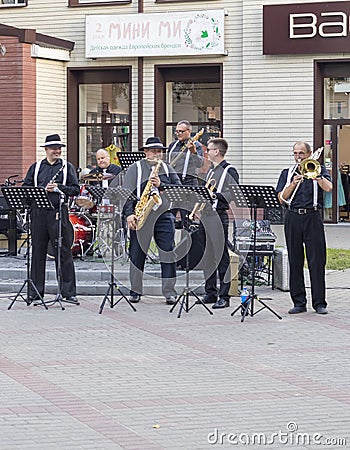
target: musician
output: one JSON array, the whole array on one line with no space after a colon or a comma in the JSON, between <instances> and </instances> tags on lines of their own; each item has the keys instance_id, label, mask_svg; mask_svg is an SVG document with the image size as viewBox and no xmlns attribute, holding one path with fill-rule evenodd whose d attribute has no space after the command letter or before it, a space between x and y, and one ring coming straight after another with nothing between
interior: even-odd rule
<instances>
[{"instance_id":1,"label":"musician","mask_svg":"<svg viewBox=\"0 0 350 450\"><path fill-rule=\"evenodd\" d=\"M307 303L304 279L304 248L305 248L311 284L312 305L317 314L327 314L327 303L325 297L325 280L326 246L323 222L322 220L323 192L330 192L332 188L331 178L326 168L321 164L321 174L312 179L305 178L299 171L300 162L312 156L311 148L308 143L300 141L294 144L293 153L296 164L289 169L285 169L281 172L276 189L280 202L286 206L286 211L284 227L290 270L290 294L294 307L289 310L289 314L296 314L306 312L307 308Z\"/></svg>"},{"instance_id":2,"label":"musician","mask_svg":"<svg viewBox=\"0 0 350 450\"><path fill-rule=\"evenodd\" d=\"M107 187L111 182L121 171L121 167L115 164L110 164L110 155L108 151L102 148L96 151L96 157L97 167L91 170L89 174L97 174L101 182L102 187Z\"/></svg>"},{"instance_id":3,"label":"musician","mask_svg":"<svg viewBox=\"0 0 350 450\"><path fill-rule=\"evenodd\" d=\"M204 268L205 284L205 295L203 299L203 303L213 303L213 309L218 309L228 307L230 298L229 291L231 279L230 270L230 260L228 250L228 237L229 219L227 211L233 198L231 186L239 183L239 175L236 169L226 161L225 157L228 150L228 144L226 140L222 138L213 138L208 141L207 150L208 159L211 163L211 168L208 172L206 178L206 182L216 186L212 190L215 197L213 204L208 203L202 213L199 231L205 233L206 241ZM219 278L220 285L217 289L217 278Z\"/></svg>"},{"instance_id":4,"label":"musician","mask_svg":"<svg viewBox=\"0 0 350 450\"><path fill-rule=\"evenodd\" d=\"M153 236L159 251L162 281L162 291L167 304L174 304L176 295L175 287L176 275L176 266L173 258L175 227L173 214L168 210L169 206L162 194L163 187L170 184L181 185L180 181L174 170L162 160L164 147L159 137L150 137L140 150L145 152L145 158L131 165L126 172L123 186L135 194L137 199L141 199L148 181L158 190L162 203L156 210L152 210L141 229L137 230L138 218L135 212L136 201L127 201L124 207L124 212L130 232L130 245L129 249L130 259L130 281L131 285L130 296L130 301L134 303L139 302L142 294L142 279L146 256L152 236ZM153 167L159 167L159 173L151 175Z\"/></svg>"},{"instance_id":5,"label":"musician","mask_svg":"<svg viewBox=\"0 0 350 450\"><path fill-rule=\"evenodd\" d=\"M177 123L175 133L178 138L169 145L168 157L170 165L175 169L183 185L198 185L198 171L203 165L204 161L204 157L202 145L197 141L191 141L192 124L186 120L182 120ZM180 208L181 220L181 226L185 225L188 212ZM176 217L177 210L173 209L173 213Z\"/></svg>"},{"instance_id":6,"label":"musician","mask_svg":"<svg viewBox=\"0 0 350 450\"><path fill-rule=\"evenodd\" d=\"M61 159L61 149L65 146L57 133L46 137L45 143L41 147L45 147L46 158L30 166L24 180L23 186L44 186L54 209L32 208L31 213L31 227L32 249L31 278L41 297L44 297L47 247L50 240L54 250L56 266L57 267L58 212L61 200L61 221L62 243L60 251L61 257L61 283L60 290L62 297L72 303L77 303L76 294L76 279L71 247L73 240L73 228L69 220L67 203L69 197L79 195L79 186L75 167L69 162ZM31 285L29 302L40 299Z\"/></svg>"}]
</instances>

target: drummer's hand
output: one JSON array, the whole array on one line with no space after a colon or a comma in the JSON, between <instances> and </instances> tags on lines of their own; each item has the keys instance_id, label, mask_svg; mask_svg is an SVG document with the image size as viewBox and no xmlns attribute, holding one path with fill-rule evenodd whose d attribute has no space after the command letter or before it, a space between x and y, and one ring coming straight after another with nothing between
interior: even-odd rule
<instances>
[{"instance_id":1,"label":"drummer's hand","mask_svg":"<svg viewBox=\"0 0 350 450\"><path fill-rule=\"evenodd\" d=\"M57 189L58 188L58 184L57 183L53 183L49 182L46 187L46 191L50 192L54 192L56 188Z\"/></svg>"},{"instance_id":2,"label":"drummer's hand","mask_svg":"<svg viewBox=\"0 0 350 450\"><path fill-rule=\"evenodd\" d=\"M132 230L136 230L137 222L137 216L134 214L127 216L127 222L128 228Z\"/></svg>"}]
</instances>

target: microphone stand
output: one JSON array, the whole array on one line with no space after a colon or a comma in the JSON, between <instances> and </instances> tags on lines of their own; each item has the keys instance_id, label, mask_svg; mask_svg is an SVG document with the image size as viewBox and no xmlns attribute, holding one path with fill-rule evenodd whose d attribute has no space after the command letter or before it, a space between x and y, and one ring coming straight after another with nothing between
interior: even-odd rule
<instances>
[{"instance_id":1,"label":"microphone stand","mask_svg":"<svg viewBox=\"0 0 350 450\"><path fill-rule=\"evenodd\" d=\"M62 303L63 302L79 305L79 302L75 301L71 301L66 299L64 300L62 296L62 268L61 261L62 235L62 205L64 202L65 196L63 192L57 188L57 192L59 196L59 208L56 214L57 226L57 260L56 265L57 281L58 285L57 289L57 293L54 300L45 303L47 304L50 303L49 306L56 304L54 303L59 303L62 310L66 310Z\"/></svg>"}]
</instances>

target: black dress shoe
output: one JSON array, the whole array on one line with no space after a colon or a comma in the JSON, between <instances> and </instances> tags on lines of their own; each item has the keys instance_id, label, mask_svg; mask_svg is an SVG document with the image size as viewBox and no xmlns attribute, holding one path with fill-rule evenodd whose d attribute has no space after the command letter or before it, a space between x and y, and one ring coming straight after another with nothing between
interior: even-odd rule
<instances>
[{"instance_id":1,"label":"black dress shoe","mask_svg":"<svg viewBox=\"0 0 350 450\"><path fill-rule=\"evenodd\" d=\"M211 307L214 309L219 309L229 307L229 301L222 298L219 298L216 303Z\"/></svg>"},{"instance_id":2,"label":"black dress shoe","mask_svg":"<svg viewBox=\"0 0 350 450\"><path fill-rule=\"evenodd\" d=\"M176 299L175 296L167 296L166 298L165 296L166 304L170 305L174 305L176 303Z\"/></svg>"},{"instance_id":3,"label":"black dress shoe","mask_svg":"<svg viewBox=\"0 0 350 450\"><path fill-rule=\"evenodd\" d=\"M316 308L316 312L317 314L321 314L323 315L328 314L328 312L326 308L321 306L319 306Z\"/></svg>"},{"instance_id":4,"label":"black dress shoe","mask_svg":"<svg viewBox=\"0 0 350 450\"><path fill-rule=\"evenodd\" d=\"M296 306L294 307L287 312L290 314L296 314L303 313L307 311L306 307L298 306Z\"/></svg>"},{"instance_id":5,"label":"black dress shoe","mask_svg":"<svg viewBox=\"0 0 350 450\"><path fill-rule=\"evenodd\" d=\"M67 298L66 296L66 301L70 303L73 303L79 305L79 303L76 297L77 296L68 296Z\"/></svg>"},{"instance_id":6,"label":"black dress shoe","mask_svg":"<svg viewBox=\"0 0 350 450\"><path fill-rule=\"evenodd\" d=\"M140 301L141 297L140 295L132 295L129 297L129 301L132 303L138 303Z\"/></svg>"},{"instance_id":7,"label":"black dress shoe","mask_svg":"<svg viewBox=\"0 0 350 450\"><path fill-rule=\"evenodd\" d=\"M210 304L214 303L213 304L217 302L218 300L216 296L210 295L206 295L202 298L202 302L206 304Z\"/></svg>"}]
</instances>

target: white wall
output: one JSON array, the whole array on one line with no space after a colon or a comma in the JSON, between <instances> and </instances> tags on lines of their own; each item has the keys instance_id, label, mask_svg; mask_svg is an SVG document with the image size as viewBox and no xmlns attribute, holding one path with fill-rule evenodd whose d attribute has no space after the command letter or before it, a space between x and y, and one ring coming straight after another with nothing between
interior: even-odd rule
<instances>
[{"instance_id":1,"label":"white wall","mask_svg":"<svg viewBox=\"0 0 350 450\"><path fill-rule=\"evenodd\" d=\"M46 135L58 133L65 144L66 142L66 110L67 108L66 63L57 61L40 59L38 57L36 68L37 73L36 88L37 114L37 159L45 157L45 150L39 146L45 142ZM66 148L62 148L62 156L66 158Z\"/></svg>"}]
</instances>

